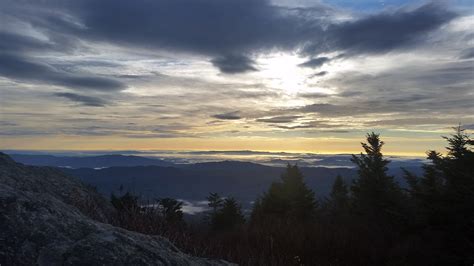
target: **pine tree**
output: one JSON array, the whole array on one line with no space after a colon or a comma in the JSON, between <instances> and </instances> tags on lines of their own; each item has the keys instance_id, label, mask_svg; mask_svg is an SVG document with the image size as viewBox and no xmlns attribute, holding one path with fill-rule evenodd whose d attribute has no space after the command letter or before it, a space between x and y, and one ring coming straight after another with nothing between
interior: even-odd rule
<instances>
[{"instance_id":1,"label":"pine tree","mask_svg":"<svg viewBox=\"0 0 474 266\"><path fill-rule=\"evenodd\" d=\"M315 199L314 192L306 186L302 173L296 165L293 166L288 164L286 170L281 177L281 182L274 182L266 193L254 205L252 216L255 219L268 220L270 221L274 219L287 224L291 224L297 222L307 222L312 221L315 217L317 207L318 209L318 204Z\"/></svg>"},{"instance_id":2,"label":"pine tree","mask_svg":"<svg viewBox=\"0 0 474 266\"><path fill-rule=\"evenodd\" d=\"M424 217L433 222L445 223L444 219L439 221L439 218L448 218L447 214L440 217L439 210L450 212L458 207L462 210L466 208L472 208L474 200L474 153L470 147L474 143L460 126L455 128L455 133L450 137L444 137L448 142L446 157L435 151L429 151L427 159L431 162L423 166L424 172L423 176L419 178L406 171L406 177L410 185L410 192L412 196L417 202L418 206L428 217ZM456 216L453 212L449 217ZM465 211L460 212L465 214Z\"/></svg>"},{"instance_id":3,"label":"pine tree","mask_svg":"<svg viewBox=\"0 0 474 266\"><path fill-rule=\"evenodd\" d=\"M162 213L162 216L166 222L170 225L181 225L183 222L183 213L182 209L183 203L175 199L169 198L163 198L158 201L158 203Z\"/></svg>"},{"instance_id":4,"label":"pine tree","mask_svg":"<svg viewBox=\"0 0 474 266\"><path fill-rule=\"evenodd\" d=\"M241 207L234 198L228 198L223 201L221 208L217 210L216 214L212 217L212 226L214 230L233 230L238 228L245 223L245 219L242 213L242 209Z\"/></svg>"},{"instance_id":5,"label":"pine tree","mask_svg":"<svg viewBox=\"0 0 474 266\"><path fill-rule=\"evenodd\" d=\"M354 181L351 188L353 200L352 199L354 210L359 214L365 216L372 222L375 222L380 224L391 223L404 218L402 211L403 198L403 194L397 183L396 184L393 177L387 174L389 161L384 158L381 150L385 142L379 140L379 135L372 132L373 133L367 134L367 143L361 143L366 154L361 153L359 156L353 155L352 162L356 164L358 168L358 174L359 178Z\"/></svg>"},{"instance_id":6,"label":"pine tree","mask_svg":"<svg viewBox=\"0 0 474 266\"><path fill-rule=\"evenodd\" d=\"M422 235L430 238L430 244L434 250L432 253L438 263L458 265L469 264L474 258L472 254L472 248L474 241L474 155L472 148L474 142L467 133L460 126L455 128L455 133L449 137L443 137L448 141L447 152L445 156L435 151L428 151L428 158L430 162L423 167L424 171L423 177L418 177L406 171L406 177L410 186L410 194L416 205L416 212L418 216L418 227L423 228ZM437 252L442 249L442 253Z\"/></svg>"},{"instance_id":7,"label":"pine tree","mask_svg":"<svg viewBox=\"0 0 474 266\"><path fill-rule=\"evenodd\" d=\"M223 202L223 200L221 196L217 193L210 193L208 197L206 198L208 202L208 206L212 209L213 214L217 213L217 210L222 206Z\"/></svg>"},{"instance_id":8,"label":"pine tree","mask_svg":"<svg viewBox=\"0 0 474 266\"><path fill-rule=\"evenodd\" d=\"M329 200L328 204L330 209L334 214L338 214L347 211L347 210L349 206L349 193L348 188L342 177L338 175L335 180L329 197Z\"/></svg>"}]
</instances>

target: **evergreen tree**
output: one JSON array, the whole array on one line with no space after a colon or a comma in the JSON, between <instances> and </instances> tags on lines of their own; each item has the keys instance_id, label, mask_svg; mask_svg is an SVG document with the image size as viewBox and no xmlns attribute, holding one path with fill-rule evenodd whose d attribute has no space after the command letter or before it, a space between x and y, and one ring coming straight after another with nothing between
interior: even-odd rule
<instances>
[{"instance_id":1,"label":"evergreen tree","mask_svg":"<svg viewBox=\"0 0 474 266\"><path fill-rule=\"evenodd\" d=\"M183 203L175 199L169 198L163 198L158 201L158 203L162 213L162 217L164 218L165 222L169 224L170 225L181 225L183 222L183 213L182 209Z\"/></svg>"},{"instance_id":2,"label":"evergreen tree","mask_svg":"<svg viewBox=\"0 0 474 266\"><path fill-rule=\"evenodd\" d=\"M333 213L334 214L340 214L348 210L349 204L349 193L348 188L346 184L340 175L338 175L335 180L330 193L328 204L330 209Z\"/></svg>"},{"instance_id":3,"label":"evergreen tree","mask_svg":"<svg viewBox=\"0 0 474 266\"><path fill-rule=\"evenodd\" d=\"M288 164L286 170L281 177L281 182L274 182L269 189L254 205L252 216L255 222L266 220L272 221L274 219L289 224L297 222L307 222L312 221L315 217L316 211L318 204L315 199L314 192L308 188L304 182L303 176L299 169L296 165L293 166Z\"/></svg>"},{"instance_id":4,"label":"evergreen tree","mask_svg":"<svg viewBox=\"0 0 474 266\"><path fill-rule=\"evenodd\" d=\"M462 264L467 264L473 259L472 250L474 243L474 153L472 149L474 142L467 133L460 126L455 128L455 133L449 137L443 137L448 141L447 152L445 156L435 151L428 151L428 158L430 163L424 166L424 175L419 178L406 171L406 177L410 186L410 194L416 205L416 212L419 218L418 226L424 228L423 235L431 238L431 244L436 250L441 248L445 251L441 253L433 252L439 263Z\"/></svg>"},{"instance_id":5,"label":"evergreen tree","mask_svg":"<svg viewBox=\"0 0 474 266\"><path fill-rule=\"evenodd\" d=\"M354 181L351 188L352 194L352 200L354 209L357 213L366 217L372 222L383 224L389 224L405 217L402 212L403 194L397 183L395 183L393 176L387 175L389 161L384 158L381 152L384 142L379 140L379 135L372 132L373 133L367 134L367 143L361 143L366 154L362 153L358 156L352 155L352 162L356 164L358 168L358 174L359 178Z\"/></svg>"},{"instance_id":6,"label":"evergreen tree","mask_svg":"<svg viewBox=\"0 0 474 266\"><path fill-rule=\"evenodd\" d=\"M233 230L238 228L245 223L245 219L242 213L241 207L234 198L228 198L223 201L221 209L218 209L212 220L212 226L214 230Z\"/></svg>"},{"instance_id":7,"label":"evergreen tree","mask_svg":"<svg viewBox=\"0 0 474 266\"><path fill-rule=\"evenodd\" d=\"M135 211L139 209L138 198L129 192L128 192L121 196L117 196L116 197L114 193L111 194L111 202L112 204L118 211L123 212L128 212Z\"/></svg>"},{"instance_id":8,"label":"evergreen tree","mask_svg":"<svg viewBox=\"0 0 474 266\"><path fill-rule=\"evenodd\" d=\"M217 193L210 193L208 197L206 198L208 201L208 205L212 210L212 215L214 215L216 214L218 209L222 206L223 202L223 200L221 196Z\"/></svg>"},{"instance_id":9,"label":"evergreen tree","mask_svg":"<svg viewBox=\"0 0 474 266\"><path fill-rule=\"evenodd\" d=\"M474 203L474 153L471 148L474 143L460 126L455 128L455 133L450 137L444 137L448 142L446 157L435 151L429 151L427 159L431 162L423 166L424 172L423 176L419 178L406 171L406 178L410 186L410 193L417 202L419 208L429 217L425 217L433 221L441 218L438 212L442 210L449 212L459 207L462 214L465 210L473 207ZM443 215L452 218L452 216ZM452 215L457 216L453 212Z\"/></svg>"}]
</instances>

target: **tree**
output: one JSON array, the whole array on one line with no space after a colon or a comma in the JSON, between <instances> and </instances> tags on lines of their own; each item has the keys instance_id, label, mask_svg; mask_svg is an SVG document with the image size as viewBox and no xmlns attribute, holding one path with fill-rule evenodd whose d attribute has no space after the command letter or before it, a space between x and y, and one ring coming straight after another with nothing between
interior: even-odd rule
<instances>
[{"instance_id":1,"label":"tree","mask_svg":"<svg viewBox=\"0 0 474 266\"><path fill-rule=\"evenodd\" d=\"M272 221L279 221L288 224L292 224L296 222L307 222L312 221L315 217L317 207L318 209L318 204L315 199L314 192L308 188L304 182L302 173L296 165L293 166L289 164L281 177L281 182L274 182L266 193L254 204L254 208L252 214L253 222L257 222L265 220Z\"/></svg>"},{"instance_id":2,"label":"tree","mask_svg":"<svg viewBox=\"0 0 474 266\"><path fill-rule=\"evenodd\" d=\"M435 151L429 151L427 159L431 162L423 166L424 172L423 176L419 178L412 174L406 171L406 178L410 186L410 194L417 202L419 208L423 210L427 216L431 216L431 219L437 219L440 210L449 211L459 208L460 213L465 213L467 209L472 209L474 202L474 153L471 148L474 144L470 137L461 126L454 128L456 133L448 137L444 137L448 142L446 157ZM453 212L451 218L457 215Z\"/></svg>"},{"instance_id":3,"label":"tree","mask_svg":"<svg viewBox=\"0 0 474 266\"><path fill-rule=\"evenodd\" d=\"M328 204L329 209L331 210L333 214L339 214L343 213L347 211L349 206L349 193L348 188L346 184L340 175L338 175L335 180L329 197Z\"/></svg>"},{"instance_id":4,"label":"tree","mask_svg":"<svg viewBox=\"0 0 474 266\"><path fill-rule=\"evenodd\" d=\"M112 204L118 211L123 212L133 212L139 209L138 198L129 192L128 192L121 196L117 196L116 197L114 193L111 194L111 202Z\"/></svg>"},{"instance_id":5,"label":"tree","mask_svg":"<svg viewBox=\"0 0 474 266\"><path fill-rule=\"evenodd\" d=\"M409 192L416 205L416 212L419 218L417 226L423 229L422 234L429 237L435 250L444 249L443 255L435 251L433 253L440 263L460 264L467 264L474 259L472 248L474 244L474 155L472 148L474 142L461 126L454 127L455 133L448 137L442 137L448 141L447 152L445 156L435 151L428 151L429 164L424 165L424 173L422 177L418 177L406 171L406 178L410 186ZM450 254L449 258L444 254Z\"/></svg>"},{"instance_id":6,"label":"tree","mask_svg":"<svg viewBox=\"0 0 474 266\"><path fill-rule=\"evenodd\" d=\"M221 208L217 210L215 215L212 218L212 226L214 230L233 230L238 228L245 223L245 219L242 213L241 205L237 203L237 201L233 198L228 198L223 201Z\"/></svg>"},{"instance_id":7,"label":"tree","mask_svg":"<svg viewBox=\"0 0 474 266\"><path fill-rule=\"evenodd\" d=\"M381 150L385 142L379 140L379 134L372 133L367 134L367 143L361 143L366 154L360 153L360 156L352 155L352 162L356 164L358 168L358 177L351 186L353 207L356 213L366 217L369 221L381 224L390 224L405 217L402 212L403 198L403 194L397 183L395 183L393 176L387 175L387 166L390 161L384 158Z\"/></svg>"},{"instance_id":8,"label":"tree","mask_svg":"<svg viewBox=\"0 0 474 266\"><path fill-rule=\"evenodd\" d=\"M183 222L183 212L182 210L183 202L177 201L176 199L168 198L163 198L158 201L158 203L162 213L162 215L166 223L170 225L181 225Z\"/></svg>"},{"instance_id":9,"label":"tree","mask_svg":"<svg viewBox=\"0 0 474 266\"><path fill-rule=\"evenodd\" d=\"M222 206L223 202L223 200L221 196L217 193L210 193L208 197L206 198L208 201L208 205L211 209L212 207L212 214L214 215L216 214L218 209Z\"/></svg>"}]
</instances>

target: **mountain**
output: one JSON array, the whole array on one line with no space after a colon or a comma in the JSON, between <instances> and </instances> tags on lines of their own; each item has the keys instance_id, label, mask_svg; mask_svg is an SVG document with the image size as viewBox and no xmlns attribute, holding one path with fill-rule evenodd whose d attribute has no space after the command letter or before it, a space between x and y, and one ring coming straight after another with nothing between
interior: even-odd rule
<instances>
[{"instance_id":1,"label":"mountain","mask_svg":"<svg viewBox=\"0 0 474 266\"><path fill-rule=\"evenodd\" d=\"M99 194L79 180L66 175L57 169L48 167L25 166L15 162L5 154L0 154L0 265L231 265L226 262L193 257L181 252L165 238L140 234L112 226L108 223L113 215L115 209Z\"/></svg>"},{"instance_id":2,"label":"mountain","mask_svg":"<svg viewBox=\"0 0 474 266\"><path fill-rule=\"evenodd\" d=\"M273 167L247 162L224 161L218 162L193 164L177 167L144 166L130 167L113 167L101 169L61 169L66 173L76 176L85 182L98 188L98 190L106 195L117 191L121 187L141 196L146 199L152 199L160 197L169 197L190 200L203 200L211 192L217 192L223 195L236 197L245 204L255 200L260 194L267 190L271 183L279 179L284 167ZM317 196L326 196L331 187L334 179L339 173L349 180L354 177L356 173L353 169L343 168L303 167L301 169L306 178L307 184L316 192Z\"/></svg>"},{"instance_id":3,"label":"mountain","mask_svg":"<svg viewBox=\"0 0 474 266\"><path fill-rule=\"evenodd\" d=\"M147 165L164 166L173 166L174 164L163 160L129 155L111 155L89 156L64 156L42 155L18 154L11 154L10 156L16 161L27 165L46 166L64 167L73 168L101 168L117 166L143 166Z\"/></svg>"},{"instance_id":4,"label":"mountain","mask_svg":"<svg viewBox=\"0 0 474 266\"><path fill-rule=\"evenodd\" d=\"M268 166L250 162L232 161L224 161L187 164L174 164L158 159L154 159L136 156L111 155L78 157L66 157L43 155L22 155L15 154L11 157L24 164L59 166L63 167L62 171L80 178L85 182L94 186L105 195L109 196L112 192L119 193L118 189L122 187L125 191L130 191L141 196L145 199L153 200L156 198L169 197L193 201L204 200L209 192L217 192L227 196L234 196L246 205L250 204L269 187L272 182L277 181L285 168L277 166ZM318 198L327 196L337 175L342 175L349 184L356 175L356 170L352 168L330 166L332 167L301 167L305 180L309 187L315 191ZM417 160L401 161L394 160L390 165L389 173L395 176L397 181L403 186L405 182L403 175L402 166L416 174L420 172L421 162ZM343 156L335 156L332 160L350 160Z\"/></svg>"}]
</instances>

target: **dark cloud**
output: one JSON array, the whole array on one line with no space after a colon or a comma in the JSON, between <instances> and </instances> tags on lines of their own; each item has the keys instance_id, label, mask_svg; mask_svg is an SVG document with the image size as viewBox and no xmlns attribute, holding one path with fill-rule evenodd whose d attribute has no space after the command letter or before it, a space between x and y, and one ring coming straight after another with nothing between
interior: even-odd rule
<instances>
[{"instance_id":1,"label":"dark cloud","mask_svg":"<svg viewBox=\"0 0 474 266\"><path fill-rule=\"evenodd\" d=\"M465 124L467 125L462 125L461 124L462 128L470 130L474 130L474 124Z\"/></svg>"},{"instance_id":2,"label":"dark cloud","mask_svg":"<svg viewBox=\"0 0 474 266\"><path fill-rule=\"evenodd\" d=\"M456 17L455 13L451 11L444 5L440 3L431 2L415 9L402 8L391 12L385 12L355 20L345 22L338 24L329 25L324 41L315 42L307 47L307 51L311 52L339 50L347 53L343 56L355 55L363 53L383 53L416 44L418 42L423 41L427 34Z\"/></svg>"},{"instance_id":3,"label":"dark cloud","mask_svg":"<svg viewBox=\"0 0 474 266\"><path fill-rule=\"evenodd\" d=\"M385 13L368 17L352 23L344 23L340 25L334 26L333 34L336 35L335 42L340 48L358 52L385 52L420 41L425 34L440 27L442 25L448 22L455 17L455 14L447 9L443 5L435 3L430 3L413 10L406 10L402 9L392 13Z\"/></svg>"},{"instance_id":4,"label":"dark cloud","mask_svg":"<svg viewBox=\"0 0 474 266\"><path fill-rule=\"evenodd\" d=\"M154 48L192 52L214 56L220 56L258 50L264 48L289 48L299 44L299 40L306 39L316 31L320 31L321 27L313 24L317 17L311 21L305 22L295 15L296 10L289 14L291 10L271 5L269 1L263 0L195 0L155 1L139 0L130 2L126 0L106 0L102 1L84 0L63 4L65 12L71 13L79 18L84 25L84 29L80 30L65 24L63 30L87 38L127 45L135 45L147 48ZM323 7L314 12L322 12Z\"/></svg>"},{"instance_id":5,"label":"dark cloud","mask_svg":"<svg viewBox=\"0 0 474 266\"><path fill-rule=\"evenodd\" d=\"M216 114L211 117L222 120L238 120L242 118L238 113L239 113L238 111L234 111L234 112L225 113L221 114Z\"/></svg>"},{"instance_id":6,"label":"dark cloud","mask_svg":"<svg viewBox=\"0 0 474 266\"><path fill-rule=\"evenodd\" d=\"M288 126L289 125L281 125L277 124L275 125L271 125L271 126L282 129L294 130L295 129L313 129L324 130L341 127L341 125L333 124L329 124L323 121L308 121L310 122L305 122L301 124Z\"/></svg>"},{"instance_id":7,"label":"dark cloud","mask_svg":"<svg viewBox=\"0 0 474 266\"><path fill-rule=\"evenodd\" d=\"M299 111L307 113L317 113L327 115L345 115L351 113L355 115L360 113L360 109L356 110L353 106L348 106L346 107L342 105L338 105L326 103L319 103L315 104L307 105L306 106L299 108ZM368 110L364 110L365 112L368 112Z\"/></svg>"},{"instance_id":8,"label":"dark cloud","mask_svg":"<svg viewBox=\"0 0 474 266\"><path fill-rule=\"evenodd\" d=\"M327 57L319 57L311 59L310 60L299 65L301 67L314 68L318 68L325 64L326 63L330 61L331 60ZM322 73L321 71L320 73Z\"/></svg>"},{"instance_id":9,"label":"dark cloud","mask_svg":"<svg viewBox=\"0 0 474 266\"><path fill-rule=\"evenodd\" d=\"M212 60L211 61L214 66L218 68L221 72L229 74L242 73L252 71L256 71L255 62L251 59L243 55L227 55L229 56L218 57Z\"/></svg>"},{"instance_id":10,"label":"dark cloud","mask_svg":"<svg viewBox=\"0 0 474 266\"><path fill-rule=\"evenodd\" d=\"M270 125L277 128L290 130L299 129L303 129L314 128L314 126L306 124L290 126L282 125L278 125L279 124L275 125Z\"/></svg>"},{"instance_id":11,"label":"dark cloud","mask_svg":"<svg viewBox=\"0 0 474 266\"><path fill-rule=\"evenodd\" d=\"M81 95L73 93L61 92L63 93L55 93L54 95L58 97L61 97L66 98L74 102L76 102L86 106L97 107L102 107L106 105L107 103L106 101L100 98L88 96Z\"/></svg>"},{"instance_id":12,"label":"dark cloud","mask_svg":"<svg viewBox=\"0 0 474 266\"><path fill-rule=\"evenodd\" d=\"M37 136L48 135L52 133L50 132L45 130L41 130L30 128L12 129L8 129L2 128L0 131L0 136Z\"/></svg>"},{"instance_id":13,"label":"dark cloud","mask_svg":"<svg viewBox=\"0 0 474 266\"><path fill-rule=\"evenodd\" d=\"M71 53L79 48L81 43L76 36L71 35L60 31L63 30L55 31L50 28L54 25L44 25L48 28L43 29L47 32L44 32L48 39L43 38L39 39L40 38L24 35L27 33L19 34L15 33L15 28L10 29L11 31L0 30L0 50L4 53L28 53L33 52L37 53L52 52ZM27 21L32 18L27 16L23 22L31 23L33 27L40 29L42 25L35 24L34 21ZM8 21L8 16L2 17L3 21ZM2 8L2 4L0 2L0 8ZM20 17L20 14L14 14ZM4 14L0 12L0 16Z\"/></svg>"},{"instance_id":14,"label":"dark cloud","mask_svg":"<svg viewBox=\"0 0 474 266\"><path fill-rule=\"evenodd\" d=\"M141 0L132 1L124 0L109 0L51 1L4 1L0 6L4 11L32 24L52 39L56 50L65 50L59 47L71 47L81 42L75 40L107 42L127 47L131 46L149 49L161 49L201 54L213 57L212 63L225 73L236 73L256 70L253 61L244 55L255 54L272 50L293 50L298 48L310 55L316 55L322 52L345 51L349 54L386 52L418 42L429 32L437 29L456 15L441 4L430 3L415 9L404 8L340 23L333 22L327 18L336 11L322 5L316 5L309 9L287 8L273 5L269 0L176 0L172 1L160 0L155 1ZM40 48L44 45L33 40L24 38L18 41L23 47ZM301 66L316 67L324 63L320 57L306 62ZM19 37L9 35L10 39Z\"/></svg>"},{"instance_id":15,"label":"dark cloud","mask_svg":"<svg viewBox=\"0 0 474 266\"><path fill-rule=\"evenodd\" d=\"M0 75L8 78L22 82L38 82L46 84L52 84L72 88L106 91L113 91L125 89L125 84L113 79L75 74L59 71L47 64L35 62L20 55L0 53Z\"/></svg>"},{"instance_id":16,"label":"dark cloud","mask_svg":"<svg viewBox=\"0 0 474 266\"><path fill-rule=\"evenodd\" d=\"M262 118L256 119L257 122L272 123L289 123L293 122L298 119L302 117L303 116L299 116L295 115L293 116L279 116L267 118Z\"/></svg>"},{"instance_id":17,"label":"dark cloud","mask_svg":"<svg viewBox=\"0 0 474 266\"><path fill-rule=\"evenodd\" d=\"M328 74L328 72L326 71L321 71L316 73L315 73L309 76L309 78L312 78L324 76Z\"/></svg>"},{"instance_id":18,"label":"dark cloud","mask_svg":"<svg viewBox=\"0 0 474 266\"><path fill-rule=\"evenodd\" d=\"M328 24L323 15L332 12L327 7L320 5L306 11L273 6L268 0L230 0L226 1L210 0L141 1L112 0L98 1L97 0L79 1L78 10L73 11L81 18L87 30L85 34L100 39L105 39L122 43L126 42L155 47L181 50L221 56L231 54L238 54L275 48L282 49L293 49L306 43L331 49L339 49L357 52L386 52L419 41L423 35L435 29L452 19L456 15L443 5L435 3L429 3L412 10L404 8L391 12L386 12L352 21L331 25L325 29L322 27Z\"/></svg>"},{"instance_id":19,"label":"dark cloud","mask_svg":"<svg viewBox=\"0 0 474 266\"><path fill-rule=\"evenodd\" d=\"M307 98L326 98L331 96L330 94L322 93L302 93L298 94L300 97Z\"/></svg>"},{"instance_id":20,"label":"dark cloud","mask_svg":"<svg viewBox=\"0 0 474 266\"><path fill-rule=\"evenodd\" d=\"M0 121L0 126L17 126L18 124L13 122L7 121Z\"/></svg>"},{"instance_id":21,"label":"dark cloud","mask_svg":"<svg viewBox=\"0 0 474 266\"><path fill-rule=\"evenodd\" d=\"M474 48L469 48L471 49L467 49L463 51L462 52L460 56L460 59L473 59L474 57Z\"/></svg>"},{"instance_id":22,"label":"dark cloud","mask_svg":"<svg viewBox=\"0 0 474 266\"><path fill-rule=\"evenodd\" d=\"M197 138L198 136L192 134L176 133L153 133L149 134L147 133L144 133L140 134L130 134L124 135L125 137L130 138L144 139L151 138Z\"/></svg>"},{"instance_id":23,"label":"dark cloud","mask_svg":"<svg viewBox=\"0 0 474 266\"><path fill-rule=\"evenodd\" d=\"M451 125L455 123L454 119L450 118L423 117L416 117L412 118L404 118L396 119L380 120L367 122L366 124L370 126L401 126L424 125Z\"/></svg>"},{"instance_id":24,"label":"dark cloud","mask_svg":"<svg viewBox=\"0 0 474 266\"><path fill-rule=\"evenodd\" d=\"M0 49L3 53L20 52L38 51L45 50L49 50L52 48L50 44L31 37L7 32L0 32L0 40L2 40L0 43Z\"/></svg>"}]
</instances>

